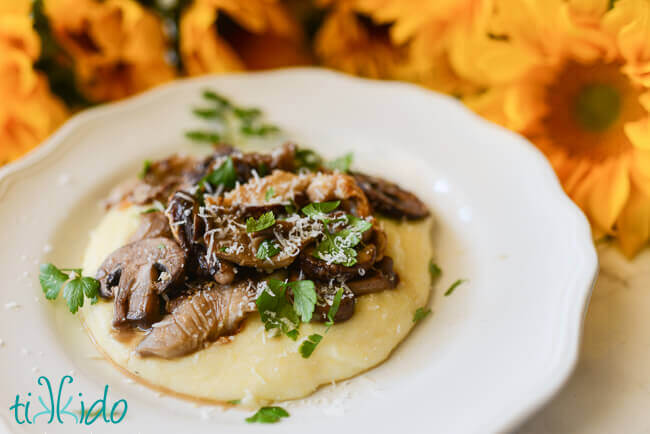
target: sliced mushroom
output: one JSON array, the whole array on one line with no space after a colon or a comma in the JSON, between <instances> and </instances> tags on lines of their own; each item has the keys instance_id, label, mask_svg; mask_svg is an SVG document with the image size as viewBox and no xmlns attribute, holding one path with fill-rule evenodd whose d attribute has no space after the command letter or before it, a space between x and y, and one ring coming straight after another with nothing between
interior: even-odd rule
<instances>
[{"instance_id":1,"label":"sliced mushroom","mask_svg":"<svg viewBox=\"0 0 650 434\"><path fill-rule=\"evenodd\" d=\"M110 193L105 203L107 208L120 203L127 203L143 205L157 200L165 204L170 194L183 186L189 186L192 182L192 178L197 162L193 157L177 155L157 161L150 164L141 179L130 179L119 185Z\"/></svg>"},{"instance_id":2,"label":"sliced mushroom","mask_svg":"<svg viewBox=\"0 0 650 434\"><path fill-rule=\"evenodd\" d=\"M371 272L368 273L363 279L348 281L347 285L354 294L358 296L390 289L396 288L399 282L399 278L393 269L393 263L392 258L385 256L382 261L378 262Z\"/></svg>"},{"instance_id":3,"label":"sliced mushroom","mask_svg":"<svg viewBox=\"0 0 650 434\"><path fill-rule=\"evenodd\" d=\"M141 215L140 224L134 234L129 239L129 243L148 238L157 238L159 237L172 238L172 234L169 225L168 219L163 212L148 212Z\"/></svg>"},{"instance_id":4,"label":"sliced mushroom","mask_svg":"<svg viewBox=\"0 0 650 434\"><path fill-rule=\"evenodd\" d=\"M315 286L317 293L317 302L313 316L314 321L324 322L329 320L328 315L334 300L335 295L340 288L344 288L338 309L333 319L335 323L346 321L353 316L355 308L356 296L346 285L330 285L319 282L315 282Z\"/></svg>"},{"instance_id":5,"label":"sliced mushroom","mask_svg":"<svg viewBox=\"0 0 650 434\"><path fill-rule=\"evenodd\" d=\"M145 328L158 318L160 311L159 296L169 290L182 278L185 268L185 253L174 241L167 238L160 237L145 239L128 244L113 252L104 262L99 269L96 276L100 283L100 294L107 298L114 297L114 326L121 326L129 323Z\"/></svg>"},{"instance_id":6,"label":"sliced mushroom","mask_svg":"<svg viewBox=\"0 0 650 434\"><path fill-rule=\"evenodd\" d=\"M343 265L333 263L329 263L314 256L315 247L311 246L303 250L300 255L300 269L310 278L325 281L329 281L333 279L344 281L365 275L368 270L372 267L375 261L377 251L374 244L363 246L357 254L357 263L350 267Z\"/></svg>"},{"instance_id":7,"label":"sliced mushroom","mask_svg":"<svg viewBox=\"0 0 650 434\"><path fill-rule=\"evenodd\" d=\"M206 344L215 340L219 337L236 332L242 320L251 312L256 310L254 299L256 286L249 281L244 281L237 284L220 286L212 281L191 284L197 288L194 293L183 298L180 302L176 303L173 311L153 326L151 330L140 343L135 350L142 356L154 356L168 359L187 355L201 348Z\"/></svg>"},{"instance_id":8,"label":"sliced mushroom","mask_svg":"<svg viewBox=\"0 0 650 434\"><path fill-rule=\"evenodd\" d=\"M358 173L353 173L354 178L367 197L373 209L384 214L395 218L418 219L425 218L430 214L428 208L418 197L395 184L380 178Z\"/></svg>"}]
</instances>

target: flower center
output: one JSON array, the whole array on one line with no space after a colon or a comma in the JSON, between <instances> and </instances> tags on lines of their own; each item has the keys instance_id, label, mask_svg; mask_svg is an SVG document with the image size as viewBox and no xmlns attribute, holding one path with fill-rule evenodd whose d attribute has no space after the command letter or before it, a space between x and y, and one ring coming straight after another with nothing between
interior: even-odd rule
<instances>
[{"instance_id":1,"label":"flower center","mask_svg":"<svg viewBox=\"0 0 650 434\"><path fill-rule=\"evenodd\" d=\"M539 144L543 142L555 148L563 150L568 156L600 161L628 151L632 146L624 131L624 125L628 122L637 120L648 114L639 102L640 88L632 83L629 78L622 73L620 64L599 62L587 64L568 61L547 83L544 90L545 96L544 101L546 113L537 128L529 133L529 137Z\"/></svg>"},{"instance_id":2,"label":"flower center","mask_svg":"<svg viewBox=\"0 0 650 434\"><path fill-rule=\"evenodd\" d=\"M587 84L580 90L576 98L574 110L574 114L578 122L587 130L596 132L605 130L611 126L619 117L621 112L621 96L619 91L614 87L608 84Z\"/></svg>"}]
</instances>

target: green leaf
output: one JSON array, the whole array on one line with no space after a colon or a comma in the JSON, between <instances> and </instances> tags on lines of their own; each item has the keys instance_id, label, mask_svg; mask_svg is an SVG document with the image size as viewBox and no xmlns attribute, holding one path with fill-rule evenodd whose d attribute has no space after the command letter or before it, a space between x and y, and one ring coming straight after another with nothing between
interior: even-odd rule
<instances>
[{"instance_id":1,"label":"green leaf","mask_svg":"<svg viewBox=\"0 0 650 434\"><path fill-rule=\"evenodd\" d=\"M226 189L232 189L236 184L237 178L237 174L231 157L229 155L220 166L203 177L199 182L199 186L203 186L207 182L215 188L222 186Z\"/></svg>"},{"instance_id":2,"label":"green leaf","mask_svg":"<svg viewBox=\"0 0 650 434\"><path fill-rule=\"evenodd\" d=\"M303 322L307 323L311 320L315 307L317 299L316 295L315 286L313 282L309 280L303 280L290 282L286 285L292 290L293 296L293 306L295 311L299 316Z\"/></svg>"},{"instance_id":3,"label":"green leaf","mask_svg":"<svg viewBox=\"0 0 650 434\"><path fill-rule=\"evenodd\" d=\"M215 102L222 106L226 107L230 107L231 105L230 101L226 98L222 96L211 90L204 90L202 95L204 99L208 100L209 101Z\"/></svg>"},{"instance_id":4,"label":"green leaf","mask_svg":"<svg viewBox=\"0 0 650 434\"><path fill-rule=\"evenodd\" d=\"M458 279L450 286L444 294L444 296L448 296L451 295L458 286L466 281L467 280L462 279Z\"/></svg>"},{"instance_id":5,"label":"green leaf","mask_svg":"<svg viewBox=\"0 0 650 434\"><path fill-rule=\"evenodd\" d=\"M327 321L325 324L329 329L334 323L334 319L338 311L342 297L344 291L342 287L337 290L337 291L334 297L332 304L329 309L327 315Z\"/></svg>"},{"instance_id":6,"label":"green leaf","mask_svg":"<svg viewBox=\"0 0 650 434\"><path fill-rule=\"evenodd\" d=\"M346 173L350 171L349 170L354 158L353 153L348 153L340 157L326 163L325 164L326 167L333 170L337 170L342 173Z\"/></svg>"},{"instance_id":7,"label":"green leaf","mask_svg":"<svg viewBox=\"0 0 650 434\"><path fill-rule=\"evenodd\" d=\"M91 303L94 304L97 302L100 285L99 281L91 277L80 277L79 279L84 295L91 300Z\"/></svg>"},{"instance_id":8,"label":"green leaf","mask_svg":"<svg viewBox=\"0 0 650 434\"><path fill-rule=\"evenodd\" d=\"M272 257L276 255L282 251L280 247L273 240L266 240L262 241L257 251L256 256L259 259L264 260Z\"/></svg>"},{"instance_id":9,"label":"green leaf","mask_svg":"<svg viewBox=\"0 0 650 434\"><path fill-rule=\"evenodd\" d=\"M442 271L437 264L432 261L434 260L430 260L429 265L428 267L431 280L432 283L436 280L441 276Z\"/></svg>"},{"instance_id":10,"label":"green leaf","mask_svg":"<svg viewBox=\"0 0 650 434\"><path fill-rule=\"evenodd\" d=\"M298 317L285 295L286 289L286 283L276 279L271 279L267 282L267 286L257 298L256 303L261 319L265 326L266 330L278 329L295 341L298 335L297 328L300 322Z\"/></svg>"},{"instance_id":11,"label":"green leaf","mask_svg":"<svg viewBox=\"0 0 650 434\"><path fill-rule=\"evenodd\" d=\"M269 124L264 124L257 127L247 124L243 124L240 131L244 134L251 136L265 136L270 134L279 132L281 130L277 126Z\"/></svg>"},{"instance_id":12,"label":"green leaf","mask_svg":"<svg viewBox=\"0 0 650 434\"><path fill-rule=\"evenodd\" d=\"M299 348L300 355L304 358L309 358L315 349L317 345L322 341L323 336L316 334L312 334L305 340L301 344Z\"/></svg>"},{"instance_id":13,"label":"green leaf","mask_svg":"<svg viewBox=\"0 0 650 434\"><path fill-rule=\"evenodd\" d=\"M322 157L312 150L298 148L294 155L294 163L296 170L300 169L305 168L312 171L316 170L322 166L323 162Z\"/></svg>"},{"instance_id":14,"label":"green leaf","mask_svg":"<svg viewBox=\"0 0 650 434\"><path fill-rule=\"evenodd\" d=\"M306 206L302 208L302 212L306 215L313 219L324 220L328 217L325 214L329 213L335 210L340 204L340 200L336 201L322 202L317 202L311 203Z\"/></svg>"},{"instance_id":15,"label":"green leaf","mask_svg":"<svg viewBox=\"0 0 650 434\"><path fill-rule=\"evenodd\" d=\"M148 160L144 160L142 169L138 176L140 179L144 179L144 178L148 173L150 170L152 165L152 161L147 159Z\"/></svg>"},{"instance_id":16,"label":"green leaf","mask_svg":"<svg viewBox=\"0 0 650 434\"><path fill-rule=\"evenodd\" d=\"M281 407L273 406L268 407L263 407L258 410L254 415L245 419L247 423L274 423L278 422L282 418L289 417L289 413Z\"/></svg>"},{"instance_id":17,"label":"green leaf","mask_svg":"<svg viewBox=\"0 0 650 434\"><path fill-rule=\"evenodd\" d=\"M275 191L273 187L271 187L266 191L265 196L265 200L268 201L275 195Z\"/></svg>"},{"instance_id":18,"label":"green leaf","mask_svg":"<svg viewBox=\"0 0 650 434\"><path fill-rule=\"evenodd\" d=\"M240 119L245 122L250 122L262 115L262 111L258 108L251 108L233 107L233 114Z\"/></svg>"},{"instance_id":19,"label":"green leaf","mask_svg":"<svg viewBox=\"0 0 650 434\"><path fill-rule=\"evenodd\" d=\"M431 313L431 309L426 309L422 307L421 307L416 310L414 314L413 321L414 323L418 322L423 319Z\"/></svg>"},{"instance_id":20,"label":"green leaf","mask_svg":"<svg viewBox=\"0 0 650 434\"><path fill-rule=\"evenodd\" d=\"M252 217L249 217L246 222L246 231L249 233L258 232L268 228L274 225L276 221L274 215L272 211L268 211L261 216L257 220Z\"/></svg>"},{"instance_id":21,"label":"green leaf","mask_svg":"<svg viewBox=\"0 0 650 434\"><path fill-rule=\"evenodd\" d=\"M239 405L241 403L241 399L237 399L235 400L231 400L227 401L228 404L235 405Z\"/></svg>"},{"instance_id":22,"label":"green leaf","mask_svg":"<svg viewBox=\"0 0 650 434\"><path fill-rule=\"evenodd\" d=\"M72 280L68 281L63 290L63 297L66 301L69 309L72 314L76 313L80 307L82 307L84 303L84 289L80 277Z\"/></svg>"},{"instance_id":23,"label":"green leaf","mask_svg":"<svg viewBox=\"0 0 650 434\"><path fill-rule=\"evenodd\" d=\"M363 232L367 231L372 227L371 223L363 219L358 218L352 215L347 215L348 224L344 229L333 235L325 231L325 237L316 247L312 256L322 260L350 267L357 263L357 253L354 247L360 243Z\"/></svg>"},{"instance_id":24,"label":"green leaf","mask_svg":"<svg viewBox=\"0 0 650 434\"><path fill-rule=\"evenodd\" d=\"M49 300L53 300L57 298L61 288L65 282L69 279L69 275L64 273L51 263L40 264L39 281L46 298Z\"/></svg>"},{"instance_id":25,"label":"green leaf","mask_svg":"<svg viewBox=\"0 0 650 434\"><path fill-rule=\"evenodd\" d=\"M185 137L192 141L208 143L213 144L220 142L221 138L219 133L214 131L192 130L185 133Z\"/></svg>"},{"instance_id":26,"label":"green leaf","mask_svg":"<svg viewBox=\"0 0 650 434\"><path fill-rule=\"evenodd\" d=\"M206 119L216 119L221 117L222 115L222 110L220 110L212 108L195 108L191 111L195 116Z\"/></svg>"}]
</instances>

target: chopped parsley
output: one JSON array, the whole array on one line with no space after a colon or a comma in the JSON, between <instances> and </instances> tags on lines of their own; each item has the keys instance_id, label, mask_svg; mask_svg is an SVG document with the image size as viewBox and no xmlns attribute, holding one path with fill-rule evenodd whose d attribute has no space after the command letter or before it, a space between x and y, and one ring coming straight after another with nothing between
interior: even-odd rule
<instances>
[{"instance_id":1,"label":"chopped parsley","mask_svg":"<svg viewBox=\"0 0 650 434\"><path fill-rule=\"evenodd\" d=\"M326 167L333 170L336 170L342 173L348 173L354 158L354 155L351 153L347 153L347 154L326 163L325 164Z\"/></svg>"},{"instance_id":2,"label":"chopped parsley","mask_svg":"<svg viewBox=\"0 0 650 434\"><path fill-rule=\"evenodd\" d=\"M325 324L329 329L334 323L334 319L338 311L342 297L343 293L343 289L341 286L337 291L334 297L332 304L329 309L327 315L327 321Z\"/></svg>"},{"instance_id":3,"label":"chopped parsley","mask_svg":"<svg viewBox=\"0 0 650 434\"><path fill-rule=\"evenodd\" d=\"M300 344L299 351L303 358L309 358L317 346L323 338L323 336L318 334L312 334ZM339 308L343 293L343 289L342 287L337 290L327 315L327 320L325 323L326 327L326 334L330 328L334 323L334 319Z\"/></svg>"},{"instance_id":4,"label":"chopped parsley","mask_svg":"<svg viewBox=\"0 0 650 434\"><path fill-rule=\"evenodd\" d=\"M304 149L298 148L294 155L294 164L297 169L307 169L311 171L314 171L318 169L323 165L323 161L322 157L315 152L309 149Z\"/></svg>"},{"instance_id":5,"label":"chopped parsley","mask_svg":"<svg viewBox=\"0 0 650 434\"><path fill-rule=\"evenodd\" d=\"M436 279L438 279L442 273L442 271L437 264L432 261L434 260L430 260L428 268L432 284Z\"/></svg>"},{"instance_id":6,"label":"chopped parsley","mask_svg":"<svg viewBox=\"0 0 650 434\"><path fill-rule=\"evenodd\" d=\"M263 260L268 259L276 255L282 251L275 241L267 239L261 242L256 254L256 258Z\"/></svg>"},{"instance_id":7,"label":"chopped parsley","mask_svg":"<svg viewBox=\"0 0 650 434\"><path fill-rule=\"evenodd\" d=\"M415 312L413 318L413 323L419 322L420 321L426 317L431 313L431 309L420 307Z\"/></svg>"},{"instance_id":8,"label":"chopped parsley","mask_svg":"<svg viewBox=\"0 0 650 434\"><path fill-rule=\"evenodd\" d=\"M448 296L452 294L457 287L466 281L467 280L462 279L458 279L450 286L444 294L444 296Z\"/></svg>"},{"instance_id":9,"label":"chopped parsley","mask_svg":"<svg viewBox=\"0 0 650 434\"><path fill-rule=\"evenodd\" d=\"M265 200L268 201L276 194L275 191L273 187L271 187L266 191L265 196Z\"/></svg>"},{"instance_id":10,"label":"chopped parsley","mask_svg":"<svg viewBox=\"0 0 650 434\"><path fill-rule=\"evenodd\" d=\"M254 415L245 419L247 423L274 423L278 422L282 418L289 417L289 413L281 407L275 406L261 407Z\"/></svg>"},{"instance_id":11,"label":"chopped parsley","mask_svg":"<svg viewBox=\"0 0 650 434\"><path fill-rule=\"evenodd\" d=\"M317 334L312 334L306 339L302 342L299 348L300 355L304 358L309 358L317 346L320 342L324 336Z\"/></svg>"},{"instance_id":12,"label":"chopped parsley","mask_svg":"<svg viewBox=\"0 0 650 434\"><path fill-rule=\"evenodd\" d=\"M314 283L308 280L295 281L287 283L276 279L269 279L266 287L255 301L266 330L276 329L295 341L298 336L298 328L301 322L309 322L315 309L316 301L316 295ZM286 295L287 287L293 292L293 305L289 300Z\"/></svg>"},{"instance_id":13,"label":"chopped parsley","mask_svg":"<svg viewBox=\"0 0 650 434\"><path fill-rule=\"evenodd\" d=\"M265 330L278 330L286 335L293 340L297 339L298 333L297 329L300 323L300 319L285 295L287 284L279 280L274 279L270 279L265 289L257 298L256 303L261 319L265 326Z\"/></svg>"},{"instance_id":14,"label":"chopped parsley","mask_svg":"<svg viewBox=\"0 0 650 434\"><path fill-rule=\"evenodd\" d=\"M293 305L295 311L301 318L302 322L306 323L310 321L314 312L317 299L314 282L308 280L304 280L300 281L296 281L290 282L286 285L291 289L294 298Z\"/></svg>"},{"instance_id":15,"label":"chopped parsley","mask_svg":"<svg viewBox=\"0 0 650 434\"><path fill-rule=\"evenodd\" d=\"M207 181L214 188L221 186L227 189L232 189L236 185L237 179L237 173L233 163L232 159L229 155L220 166L203 177L199 182L199 186L203 187Z\"/></svg>"},{"instance_id":16,"label":"chopped parsley","mask_svg":"<svg viewBox=\"0 0 650 434\"><path fill-rule=\"evenodd\" d=\"M246 222L246 231L249 233L258 232L273 226L276 222L274 215L272 211L268 211L259 217L257 220L253 217L249 217Z\"/></svg>"},{"instance_id":17,"label":"chopped parsley","mask_svg":"<svg viewBox=\"0 0 650 434\"><path fill-rule=\"evenodd\" d=\"M148 160L144 160L142 169L141 170L138 176L140 180L145 178L145 177L149 172L152 166L152 161L147 159Z\"/></svg>"},{"instance_id":18,"label":"chopped parsley","mask_svg":"<svg viewBox=\"0 0 650 434\"><path fill-rule=\"evenodd\" d=\"M84 299L89 298L92 304L96 304L100 285L98 281L91 277L83 277L81 269L60 269L50 263L40 265L39 282L47 300L56 300L63 286L63 296L71 313L76 313L80 307L84 306Z\"/></svg>"},{"instance_id":19,"label":"chopped parsley","mask_svg":"<svg viewBox=\"0 0 650 434\"><path fill-rule=\"evenodd\" d=\"M340 199L335 201L323 202L317 202L311 203L306 206L302 208L302 212L306 215L313 219L326 221L328 216L324 215L335 210L340 204Z\"/></svg>"},{"instance_id":20,"label":"chopped parsley","mask_svg":"<svg viewBox=\"0 0 650 434\"><path fill-rule=\"evenodd\" d=\"M348 222L347 226L343 229L335 234L331 234L326 228L324 232L325 237L316 247L313 253L313 256L326 262L338 264L350 267L357 263L357 251L353 248L360 243L362 233L368 230L372 227L371 223L363 219L350 215L346 216Z\"/></svg>"}]
</instances>

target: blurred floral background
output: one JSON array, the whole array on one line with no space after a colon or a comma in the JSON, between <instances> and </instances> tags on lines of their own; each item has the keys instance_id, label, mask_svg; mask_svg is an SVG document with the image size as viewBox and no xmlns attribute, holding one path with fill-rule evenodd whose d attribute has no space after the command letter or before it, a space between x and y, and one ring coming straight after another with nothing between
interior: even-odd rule
<instances>
[{"instance_id":1,"label":"blurred floral background","mask_svg":"<svg viewBox=\"0 0 650 434\"><path fill-rule=\"evenodd\" d=\"M634 257L649 241L650 229L650 0L165 0L0 0L0 165L14 161L39 144L72 114L92 105L124 98L179 77L314 64L369 78L404 80L451 95L485 118L528 137L548 158L569 195L591 219L595 240L613 239L627 257Z\"/></svg>"}]
</instances>

